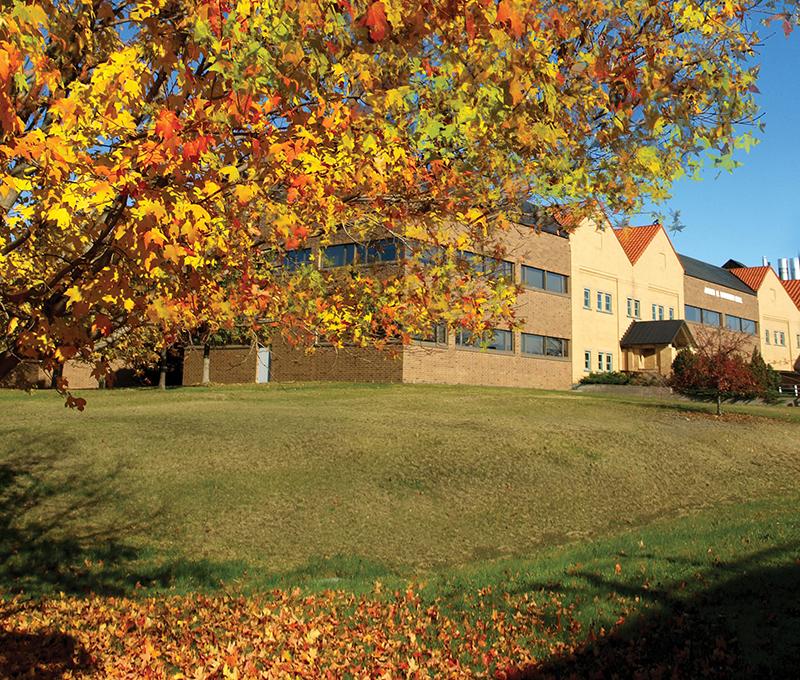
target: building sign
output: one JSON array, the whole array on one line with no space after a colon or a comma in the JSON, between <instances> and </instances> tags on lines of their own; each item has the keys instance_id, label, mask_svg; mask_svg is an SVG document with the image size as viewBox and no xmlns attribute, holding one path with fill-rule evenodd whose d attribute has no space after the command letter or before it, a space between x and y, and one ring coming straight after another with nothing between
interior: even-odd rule
<instances>
[{"instance_id":1,"label":"building sign","mask_svg":"<svg viewBox=\"0 0 800 680\"><path fill-rule=\"evenodd\" d=\"M736 295L723 291L708 287L704 287L704 293L711 296L742 304L743 300L741 296Z\"/></svg>"}]
</instances>

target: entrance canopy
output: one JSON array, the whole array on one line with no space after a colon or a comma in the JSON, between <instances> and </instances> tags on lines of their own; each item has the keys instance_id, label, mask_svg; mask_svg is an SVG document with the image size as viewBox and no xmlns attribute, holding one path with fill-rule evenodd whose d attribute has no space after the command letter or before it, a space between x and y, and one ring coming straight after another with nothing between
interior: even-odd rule
<instances>
[{"instance_id":1,"label":"entrance canopy","mask_svg":"<svg viewBox=\"0 0 800 680\"><path fill-rule=\"evenodd\" d=\"M679 348L688 347L694 344L694 339L688 326L684 320L658 320L654 321L638 321L631 324L620 342L621 349L644 347L653 347L669 345Z\"/></svg>"}]
</instances>

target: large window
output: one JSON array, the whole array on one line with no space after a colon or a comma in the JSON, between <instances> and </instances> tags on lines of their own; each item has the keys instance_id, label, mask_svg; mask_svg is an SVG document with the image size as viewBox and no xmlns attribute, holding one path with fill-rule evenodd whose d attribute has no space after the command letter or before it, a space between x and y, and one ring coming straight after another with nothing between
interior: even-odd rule
<instances>
[{"instance_id":1,"label":"large window","mask_svg":"<svg viewBox=\"0 0 800 680\"><path fill-rule=\"evenodd\" d=\"M510 352L513 351L513 335L511 331L499 329L492 329L482 341L473 338L472 333L465 329L459 329L456 334L456 344L460 346L471 346L485 348L489 350Z\"/></svg>"},{"instance_id":2,"label":"large window","mask_svg":"<svg viewBox=\"0 0 800 680\"><path fill-rule=\"evenodd\" d=\"M629 318L640 319L641 304L639 299L627 298L627 315Z\"/></svg>"},{"instance_id":3,"label":"large window","mask_svg":"<svg viewBox=\"0 0 800 680\"><path fill-rule=\"evenodd\" d=\"M652 304L652 320L664 320L664 306L662 305Z\"/></svg>"},{"instance_id":4,"label":"large window","mask_svg":"<svg viewBox=\"0 0 800 680\"><path fill-rule=\"evenodd\" d=\"M722 317L720 313L715 311L692 306L687 304L685 307L685 320L706 325L717 326L722 326Z\"/></svg>"},{"instance_id":5,"label":"large window","mask_svg":"<svg viewBox=\"0 0 800 680\"><path fill-rule=\"evenodd\" d=\"M752 335L757 335L757 326L755 321L732 315L726 315L725 320L726 328L733 331L740 332Z\"/></svg>"},{"instance_id":6,"label":"large window","mask_svg":"<svg viewBox=\"0 0 800 680\"><path fill-rule=\"evenodd\" d=\"M535 334L521 333L521 351L523 354L532 355L554 357L568 357L568 339L545 336Z\"/></svg>"},{"instance_id":7,"label":"large window","mask_svg":"<svg viewBox=\"0 0 800 680\"><path fill-rule=\"evenodd\" d=\"M444 323L438 323L432 325L426 332L413 335L412 338L418 341L440 344L447 344L447 325Z\"/></svg>"},{"instance_id":8,"label":"large window","mask_svg":"<svg viewBox=\"0 0 800 680\"><path fill-rule=\"evenodd\" d=\"M562 274L557 273L526 265L522 265L522 284L528 287L558 293L564 294L568 292L568 277Z\"/></svg>"},{"instance_id":9,"label":"large window","mask_svg":"<svg viewBox=\"0 0 800 680\"><path fill-rule=\"evenodd\" d=\"M292 272L301 266L309 264L311 260L311 248L304 248L302 249L290 250L285 253L284 258L284 267Z\"/></svg>"},{"instance_id":10,"label":"large window","mask_svg":"<svg viewBox=\"0 0 800 680\"><path fill-rule=\"evenodd\" d=\"M330 267L338 267L355 264L372 264L382 262L392 262L398 259L400 248L397 241L393 239L382 239L366 243L352 243L332 245L324 248L322 252L322 258L323 266Z\"/></svg>"},{"instance_id":11,"label":"large window","mask_svg":"<svg viewBox=\"0 0 800 680\"><path fill-rule=\"evenodd\" d=\"M458 255L460 259L468 263L470 267L474 271L482 273L493 278L503 278L513 281L514 275L513 262L490 257L467 251L459 251Z\"/></svg>"},{"instance_id":12,"label":"large window","mask_svg":"<svg viewBox=\"0 0 800 680\"><path fill-rule=\"evenodd\" d=\"M597 370L601 372L609 372L613 371L613 356L611 353L603 352L598 352L597 361Z\"/></svg>"}]
</instances>

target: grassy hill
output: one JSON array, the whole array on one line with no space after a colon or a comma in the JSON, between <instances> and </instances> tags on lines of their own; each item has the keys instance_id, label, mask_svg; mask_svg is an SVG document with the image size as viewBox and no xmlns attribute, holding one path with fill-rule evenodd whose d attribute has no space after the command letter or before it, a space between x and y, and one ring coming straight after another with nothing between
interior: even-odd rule
<instances>
[{"instance_id":1,"label":"grassy hill","mask_svg":"<svg viewBox=\"0 0 800 680\"><path fill-rule=\"evenodd\" d=\"M358 667L376 677L390 667L405 675L413 658L436 675L521 678L582 677L783 677L800 656L800 445L800 410L781 408L732 408L729 417L717 420L701 405L517 390L431 386L275 385L259 387L91 392L86 412L67 411L53 393L0 393L0 675L12 677L71 670L78 677L106 677L126 667L135 676L158 667L167 675L181 667L190 676L207 663L246 666L245 656L265 670L280 661L300 677ZM158 662L141 650L166 650ZM310 650L323 626L323 646ZM175 637L192 620L192 631Z\"/></svg>"},{"instance_id":2,"label":"grassy hill","mask_svg":"<svg viewBox=\"0 0 800 680\"><path fill-rule=\"evenodd\" d=\"M91 392L86 412L67 411L53 393L0 393L1 552L13 555L0 565L0 583L7 588L124 591L138 581L146 586L211 587L223 579L247 586L301 581L321 588L341 577L369 585L377 577L417 578L504 560L534 559L553 546L602 538L651 523L730 504L786 497L800 490L800 412L786 408L734 408L724 421L707 415L705 407L574 394L466 387L317 385Z\"/></svg>"}]
</instances>

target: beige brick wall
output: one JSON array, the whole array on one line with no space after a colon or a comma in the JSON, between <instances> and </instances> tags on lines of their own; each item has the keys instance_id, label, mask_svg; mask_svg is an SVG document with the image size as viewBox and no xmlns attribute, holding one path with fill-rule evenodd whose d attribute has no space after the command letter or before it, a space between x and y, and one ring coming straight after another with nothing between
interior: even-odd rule
<instances>
[{"instance_id":1,"label":"beige brick wall","mask_svg":"<svg viewBox=\"0 0 800 680\"><path fill-rule=\"evenodd\" d=\"M257 348L246 346L226 346L224 347L212 347L209 355L210 365L209 375L211 383L224 384L255 383L257 371ZM203 347L187 348L184 352L183 377L183 385L202 385L203 356Z\"/></svg>"},{"instance_id":2,"label":"beige brick wall","mask_svg":"<svg viewBox=\"0 0 800 680\"><path fill-rule=\"evenodd\" d=\"M403 383L436 383L538 388L545 389L568 389L571 385L571 365L569 359L546 358L522 356L519 352L519 334L515 332L515 349L513 355L474 348L456 348L452 337L448 347L439 347L423 344L415 344L405 348L403 359Z\"/></svg>"},{"instance_id":3,"label":"beige brick wall","mask_svg":"<svg viewBox=\"0 0 800 680\"><path fill-rule=\"evenodd\" d=\"M278 338L271 347L271 381L333 381L356 382L400 382L402 378L402 348L396 346L382 350L371 348L336 348L323 346L314 348L309 353L303 348L292 348Z\"/></svg>"},{"instance_id":4,"label":"beige brick wall","mask_svg":"<svg viewBox=\"0 0 800 680\"><path fill-rule=\"evenodd\" d=\"M729 314L755 321L759 321L759 309L757 297L740 291L691 277L684 276L684 294L685 304L718 312L725 315ZM748 335L743 337L742 353L749 355L759 344L759 339L755 336ZM715 327L688 322L689 327L696 339L701 338ZM742 302L740 303L720 298L705 292L705 288L717 290L741 297ZM723 317L723 328L725 328L725 322Z\"/></svg>"}]
</instances>

